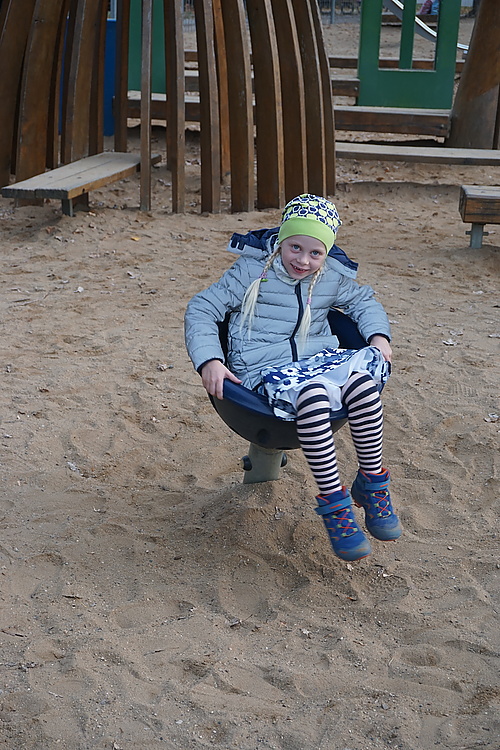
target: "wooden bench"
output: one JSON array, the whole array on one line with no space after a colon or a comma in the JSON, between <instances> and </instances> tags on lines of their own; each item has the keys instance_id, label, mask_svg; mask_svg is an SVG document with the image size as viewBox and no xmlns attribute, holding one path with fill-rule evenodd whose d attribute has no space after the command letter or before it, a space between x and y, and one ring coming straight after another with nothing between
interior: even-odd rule
<instances>
[{"instance_id":1,"label":"wooden bench","mask_svg":"<svg viewBox=\"0 0 500 750\"><path fill-rule=\"evenodd\" d=\"M481 248L482 244L483 236L489 234L484 232L484 224L500 224L500 187L490 186L480 186L462 185L460 190L459 209L463 221L467 223L471 222L471 230L465 233L470 235L470 247L476 249Z\"/></svg>"},{"instance_id":2,"label":"wooden bench","mask_svg":"<svg viewBox=\"0 0 500 750\"><path fill-rule=\"evenodd\" d=\"M338 158L365 160L395 161L457 165L471 165L500 166L500 150L494 149L478 149L452 148L436 146L425 147L421 146L383 145L352 142L336 142L336 154Z\"/></svg>"},{"instance_id":3,"label":"wooden bench","mask_svg":"<svg viewBox=\"0 0 500 750\"><path fill-rule=\"evenodd\" d=\"M88 209L88 197L89 191L126 177L140 169L140 156L136 154L113 152L105 152L87 157L17 183L6 186L0 190L3 197L19 200L27 200L51 198L60 199L62 203L62 210L65 215L73 216L76 208ZM161 156L155 155L152 159L152 164L160 161Z\"/></svg>"}]
</instances>

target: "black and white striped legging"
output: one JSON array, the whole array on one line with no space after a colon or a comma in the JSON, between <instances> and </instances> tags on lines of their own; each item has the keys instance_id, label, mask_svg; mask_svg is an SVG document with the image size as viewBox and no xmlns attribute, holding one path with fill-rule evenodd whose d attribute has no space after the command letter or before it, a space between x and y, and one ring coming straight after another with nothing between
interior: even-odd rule
<instances>
[{"instance_id":1,"label":"black and white striped legging","mask_svg":"<svg viewBox=\"0 0 500 750\"><path fill-rule=\"evenodd\" d=\"M341 488L337 464L334 439L330 422L330 403L325 386L319 383L311 383L302 390L297 400L297 433L301 447L322 495L327 495ZM347 407L349 425L360 468L369 472L379 472L382 467L383 415L382 404L376 384L367 373L353 373L341 390L342 400Z\"/></svg>"}]
</instances>

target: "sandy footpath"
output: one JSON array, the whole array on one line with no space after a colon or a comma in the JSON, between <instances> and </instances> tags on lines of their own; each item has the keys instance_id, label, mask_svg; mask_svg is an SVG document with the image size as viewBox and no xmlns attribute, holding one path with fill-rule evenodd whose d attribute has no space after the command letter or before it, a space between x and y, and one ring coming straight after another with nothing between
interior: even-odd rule
<instances>
[{"instance_id":1,"label":"sandy footpath","mask_svg":"<svg viewBox=\"0 0 500 750\"><path fill-rule=\"evenodd\" d=\"M398 543L373 542L373 555L350 565L335 558L314 508L315 487L300 452L292 452L278 482L243 486L239 460L248 448L215 414L183 349L183 312L190 296L216 279L235 258L224 250L231 232L277 225L279 211L200 216L197 134L189 135L189 197L186 215L171 215L169 179L164 163L154 170L152 211L138 212L139 184L136 176L91 194L92 212L66 218L55 200L40 207L13 207L9 200L0 200L1 253L0 426L0 599L0 746L6 750L208 748L227 750L381 750L467 750L499 747L498 524L498 351L500 328L498 287L500 228L492 226L481 250L470 250L457 206L460 184L498 184L499 169L340 161L336 202L344 224L337 241L361 265L359 280L373 284L393 323L395 371L384 393L386 420L385 464L392 470L394 501L406 530ZM356 465L347 428L336 436L344 483L351 483ZM156 146L163 149L163 130L157 128ZM139 147L138 134L131 130L131 147Z\"/></svg>"}]
</instances>

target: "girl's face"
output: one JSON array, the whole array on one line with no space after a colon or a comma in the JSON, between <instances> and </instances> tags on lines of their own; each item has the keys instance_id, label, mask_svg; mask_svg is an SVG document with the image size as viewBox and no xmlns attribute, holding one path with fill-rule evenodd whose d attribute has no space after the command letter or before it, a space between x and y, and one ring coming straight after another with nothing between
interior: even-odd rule
<instances>
[{"instance_id":1,"label":"girl's face","mask_svg":"<svg viewBox=\"0 0 500 750\"><path fill-rule=\"evenodd\" d=\"M285 239L281 243L281 254L283 265L290 276L295 279L302 279L316 272L323 264L327 255L325 246L321 241L311 237L303 235L296 235Z\"/></svg>"}]
</instances>

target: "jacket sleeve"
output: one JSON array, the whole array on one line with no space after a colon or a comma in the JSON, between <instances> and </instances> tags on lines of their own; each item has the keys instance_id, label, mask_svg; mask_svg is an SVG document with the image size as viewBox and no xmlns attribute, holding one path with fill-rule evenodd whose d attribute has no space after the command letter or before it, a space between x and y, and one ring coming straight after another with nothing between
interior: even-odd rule
<instances>
[{"instance_id":1,"label":"jacket sleeve","mask_svg":"<svg viewBox=\"0 0 500 750\"><path fill-rule=\"evenodd\" d=\"M376 300L374 290L368 285L360 285L352 279L343 275L338 290L338 294L333 306L338 307L350 317L356 323L361 334L366 341L376 334L381 334L391 341L391 335L388 317L381 303Z\"/></svg>"},{"instance_id":2,"label":"jacket sleeve","mask_svg":"<svg viewBox=\"0 0 500 750\"><path fill-rule=\"evenodd\" d=\"M239 258L231 268L222 275L221 279L193 297L188 304L185 315L185 338L186 348L196 370L209 360L216 359L224 362L225 358L219 339L218 323L223 321L227 313L239 309L245 293L251 281L247 259Z\"/></svg>"}]
</instances>

